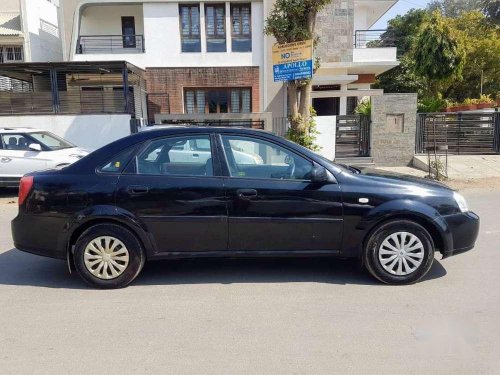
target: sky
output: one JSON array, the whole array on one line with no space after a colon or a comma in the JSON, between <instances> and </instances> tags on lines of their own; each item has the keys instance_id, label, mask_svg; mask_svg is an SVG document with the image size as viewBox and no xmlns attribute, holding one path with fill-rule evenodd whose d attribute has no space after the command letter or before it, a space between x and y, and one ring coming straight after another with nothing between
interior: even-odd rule
<instances>
[{"instance_id":1,"label":"sky","mask_svg":"<svg viewBox=\"0 0 500 375\"><path fill-rule=\"evenodd\" d=\"M371 29L387 29L387 21L393 18L398 15L402 15L406 13L413 8L425 8L430 1L431 0L399 0L394 6L371 27Z\"/></svg>"}]
</instances>

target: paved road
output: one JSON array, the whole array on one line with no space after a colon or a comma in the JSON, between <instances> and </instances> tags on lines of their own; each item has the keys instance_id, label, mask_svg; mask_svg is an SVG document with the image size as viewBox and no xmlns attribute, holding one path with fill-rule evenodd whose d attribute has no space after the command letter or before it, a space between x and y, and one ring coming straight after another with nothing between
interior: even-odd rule
<instances>
[{"instance_id":1,"label":"paved road","mask_svg":"<svg viewBox=\"0 0 500 375\"><path fill-rule=\"evenodd\" d=\"M103 291L88 289L76 275L68 276L64 263L22 253L13 248L8 224L17 209L15 204L0 203L0 370L2 374L21 373L113 373L288 374L381 374L403 373L408 374L499 374L500 360L500 192L479 192L468 193L469 204L482 218L481 234L475 251L434 263L429 275L423 282L413 286L395 287L380 285L350 262L319 259L301 260L216 260L167 262L148 265L133 285L123 290Z\"/></svg>"}]
</instances>

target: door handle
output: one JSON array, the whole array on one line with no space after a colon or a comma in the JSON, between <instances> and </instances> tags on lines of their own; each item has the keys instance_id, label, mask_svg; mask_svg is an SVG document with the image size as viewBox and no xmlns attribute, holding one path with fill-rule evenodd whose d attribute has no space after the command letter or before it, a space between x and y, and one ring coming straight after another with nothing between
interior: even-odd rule
<instances>
[{"instance_id":1,"label":"door handle","mask_svg":"<svg viewBox=\"0 0 500 375\"><path fill-rule=\"evenodd\" d=\"M257 190L253 189L238 189L236 192L238 197L241 199L248 200L257 197L258 193L257 194Z\"/></svg>"},{"instance_id":2,"label":"door handle","mask_svg":"<svg viewBox=\"0 0 500 375\"><path fill-rule=\"evenodd\" d=\"M1 160L3 162L10 162L12 159L8 157L2 157Z\"/></svg>"},{"instance_id":3,"label":"door handle","mask_svg":"<svg viewBox=\"0 0 500 375\"><path fill-rule=\"evenodd\" d=\"M199 154L195 153L192 155L194 158L198 158L199 156Z\"/></svg>"},{"instance_id":4,"label":"door handle","mask_svg":"<svg viewBox=\"0 0 500 375\"><path fill-rule=\"evenodd\" d=\"M149 187L138 185L132 185L127 187L127 192L131 195L140 195L147 194L149 189L147 188Z\"/></svg>"}]
</instances>

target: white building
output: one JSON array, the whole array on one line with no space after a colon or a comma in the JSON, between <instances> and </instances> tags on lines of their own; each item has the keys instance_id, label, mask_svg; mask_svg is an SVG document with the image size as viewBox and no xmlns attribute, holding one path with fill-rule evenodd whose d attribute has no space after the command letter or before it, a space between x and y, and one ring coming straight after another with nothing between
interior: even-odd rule
<instances>
[{"instance_id":1,"label":"white building","mask_svg":"<svg viewBox=\"0 0 500 375\"><path fill-rule=\"evenodd\" d=\"M59 17L59 0L2 0L0 3L0 63L16 62L47 61L61 61L63 57L62 52L62 44Z\"/></svg>"}]
</instances>

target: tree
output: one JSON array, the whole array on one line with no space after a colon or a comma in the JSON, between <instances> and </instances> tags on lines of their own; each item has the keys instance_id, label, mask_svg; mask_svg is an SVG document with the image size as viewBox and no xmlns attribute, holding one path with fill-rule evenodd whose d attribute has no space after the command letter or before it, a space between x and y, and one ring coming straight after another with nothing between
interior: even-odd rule
<instances>
[{"instance_id":1,"label":"tree","mask_svg":"<svg viewBox=\"0 0 500 375\"><path fill-rule=\"evenodd\" d=\"M466 11L479 10L483 9L486 0L434 0L429 3L428 8L431 11L439 10L442 15L448 17L459 17L462 12Z\"/></svg>"},{"instance_id":2,"label":"tree","mask_svg":"<svg viewBox=\"0 0 500 375\"><path fill-rule=\"evenodd\" d=\"M267 19L264 31L266 35L272 35L276 40L280 44L313 39L316 46L318 39L315 33L316 19L317 13L332 1L330 0L277 0L273 9ZM312 121L310 106L312 86L311 80L306 80L302 79L287 82L287 92L290 111L290 115L291 131L294 139L307 147L311 143L307 140ZM317 63L315 67L317 69L319 65Z\"/></svg>"},{"instance_id":3,"label":"tree","mask_svg":"<svg viewBox=\"0 0 500 375\"><path fill-rule=\"evenodd\" d=\"M422 28L415 42L414 50L412 54L415 62L415 72L428 80L428 95L436 96L438 92L440 82L449 78L454 77L460 79L465 57L465 52L456 33L445 21L438 11L434 11L430 19L422 25Z\"/></svg>"}]
</instances>

